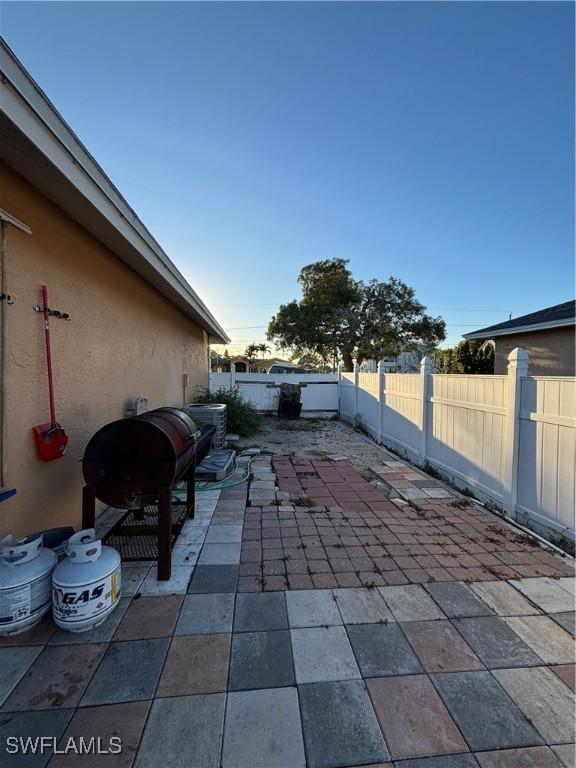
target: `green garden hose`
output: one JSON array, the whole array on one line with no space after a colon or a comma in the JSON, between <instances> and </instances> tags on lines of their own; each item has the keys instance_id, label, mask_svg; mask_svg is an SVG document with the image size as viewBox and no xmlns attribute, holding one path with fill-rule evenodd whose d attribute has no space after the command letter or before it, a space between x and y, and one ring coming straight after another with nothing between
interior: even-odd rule
<instances>
[{"instance_id":1,"label":"green garden hose","mask_svg":"<svg viewBox=\"0 0 576 768\"><path fill-rule=\"evenodd\" d=\"M270 453L263 453L251 455L251 457L247 463L244 477L229 482L229 479L235 475L238 469L236 461L237 456L244 456L247 452L245 451L234 457L234 469L228 476L219 481L215 481L211 483L206 483L196 486L196 491L200 492L212 490L221 490L221 489L234 487L243 483L250 477L250 470L252 462L259 456L266 455L273 455Z\"/></svg>"}]
</instances>

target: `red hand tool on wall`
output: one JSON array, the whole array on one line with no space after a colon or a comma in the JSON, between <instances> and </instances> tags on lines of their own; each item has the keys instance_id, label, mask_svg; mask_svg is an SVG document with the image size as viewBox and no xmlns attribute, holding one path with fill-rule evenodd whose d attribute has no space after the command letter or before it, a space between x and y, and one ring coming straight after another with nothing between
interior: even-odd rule
<instances>
[{"instance_id":1,"label":"red hand tool on wall","mask_svg":"<svg viewBox=\"0 0 576 768\"><path fill-rule=\"evenodd\" d=\"M62 457L65 453L68 442L68 437L63 428L56 420L52 366L49 317L47 286L42 286L41 291L44 323L47 365L50 411L50 422L32 427L39 457L46 462Z\"/></svg>"}]
</instances>

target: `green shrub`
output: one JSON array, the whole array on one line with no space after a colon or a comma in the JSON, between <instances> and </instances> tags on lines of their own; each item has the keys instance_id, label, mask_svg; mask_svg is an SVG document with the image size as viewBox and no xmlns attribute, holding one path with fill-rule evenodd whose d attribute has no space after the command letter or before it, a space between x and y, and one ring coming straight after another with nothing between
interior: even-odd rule
<instances>
[{"instance_id":1,"label":"green shrub","mask_svg":"<svg viewBox=\"0 0 576 768\"><path fill-rule=\"evenodd\" d=\"M236 387L229 389L223 387L211 393L207 388L202 388L197 392L196 403L219 404L225 404L227 408L227 431L248 437L256 432L262 420L261 416L252 404L244 399Z\"/></svg>"}]
</instances>

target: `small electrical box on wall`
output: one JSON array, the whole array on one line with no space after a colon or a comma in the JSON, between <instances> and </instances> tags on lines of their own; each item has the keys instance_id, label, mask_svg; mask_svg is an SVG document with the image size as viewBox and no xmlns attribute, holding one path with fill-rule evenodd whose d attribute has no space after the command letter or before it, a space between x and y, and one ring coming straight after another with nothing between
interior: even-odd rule
<instances>
[{"instance_id":1,"label":"small electrical box on wall","mask_svg":"<svg viewBox=\"0 0 576 768\"><path fill-rule=\"evenodd\" d=\"M128 401L125 412L125 417L131 417L141 415L149 410L148 406L148 402L147 398L143 397L137 397Z\"/></svg>"}]
</instances>

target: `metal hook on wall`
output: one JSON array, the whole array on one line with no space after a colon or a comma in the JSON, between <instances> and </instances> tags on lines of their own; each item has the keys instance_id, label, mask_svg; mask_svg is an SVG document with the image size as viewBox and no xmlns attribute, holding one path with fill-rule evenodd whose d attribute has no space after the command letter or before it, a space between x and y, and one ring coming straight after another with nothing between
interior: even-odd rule
<instances>
[{"instance_id":1,"label":"metal hook on wall","mask_svg":"<svg viewBox=\"0 0 576 768\"><path fill-rule=\"evenodd\" d=\"M46 307L46 308L36 304L32 307L34 311L42 313L46 312L50 316L60 319L70 321L71 317L69 313L63 312L59 310L54 310Z\"/></svg>"}]
</instances>

